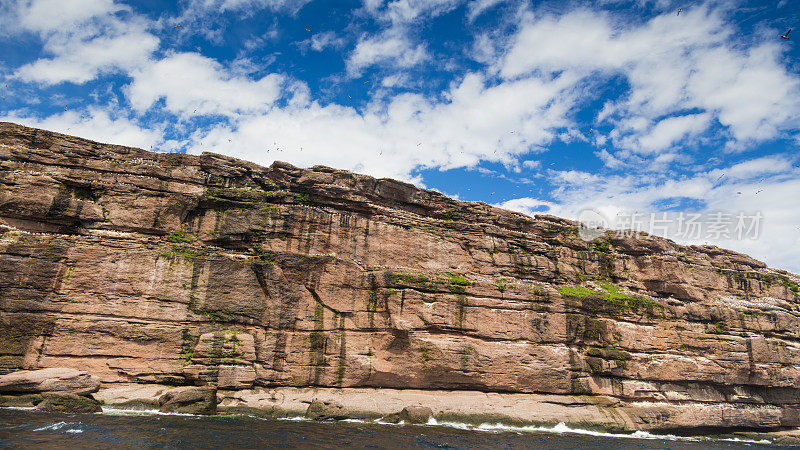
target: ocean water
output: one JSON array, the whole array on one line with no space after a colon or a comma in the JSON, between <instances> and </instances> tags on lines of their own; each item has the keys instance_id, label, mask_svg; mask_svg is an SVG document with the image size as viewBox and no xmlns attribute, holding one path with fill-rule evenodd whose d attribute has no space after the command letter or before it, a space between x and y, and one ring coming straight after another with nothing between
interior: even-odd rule
<instances>
[{"instance_id":1,"label":"ocean water","mask_svg":"<svg viewBox=\"0 0 800 450\"><path fill-rule=\"evenodd\" d=\"M346 449L351 448L438 448L451 449L494 448L524 449L535 448L555 449L576 448L604 449L691 448L774 448L765 441L759 442L655 435L641 432L625 435L616 435L571 429L561 424L551 428L523 427L519 428L488 424L471 429L465 424L432 422L427 425L407 426L358 421L330 422L314 422L301 419L266 419L243 416L216 416L208 417L160 414L153 412L132 412L109 409L97 414L68 414L46 413L24 408L0 408L0 447L19 448L75 448L101 449L118 448L257 448L261 447Z\"/></svg>"}]
</instances>

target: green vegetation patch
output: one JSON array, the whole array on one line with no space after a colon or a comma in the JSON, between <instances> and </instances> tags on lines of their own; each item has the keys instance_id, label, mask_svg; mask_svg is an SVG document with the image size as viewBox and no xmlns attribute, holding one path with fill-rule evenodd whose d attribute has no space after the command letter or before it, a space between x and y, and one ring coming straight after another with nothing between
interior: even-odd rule
<instances>
[{"instance_id":1,"label":"green vegetation patch","mask_svg":"<svg viewBox=\"0 0 800 450\"><path fill-rule=\"evenodd\" d=\"M89 186L71 186L71 192L74 197L78 199L91 201L95 201L99 200L101 196L105 193L106 189L104 188L96 188Z\"/></svg>"},{"instance_id":2,"label":"green vegetation patch","mask_svg":"<svg viewBox=\"0 0 800 450\"><path fill-rule=\"evenodd\" d=\"M507 281L503 279L496 279L495 282L496 285L498 290L502 293L504 293L511 285L505 282Z\"/></svg>"},{"instance_id":3,"label":"green vegetation patch","mask_svg":"<svg viewBox=\"0 0 800 450\"><path fill-rule=\"evenodd\" d=\"M443 211L439 214L441 219L449 221L463 221L467 220L471 217L471 213L467 210L459 208L451 208Z\"/></svg>"},{"instance_id":4,"label":"green vegetation patch","mask_svg":"<svg viewBox=\"0 0 800 450\"><path fill-rule=\"evenodd\" d=\"M431 282L431 279L427 276L423 275L405 274L391 274L391 282L394 284L403 284L418 288L430 290L435 290L435 282Z\"/></svg>"},{"instance_id":5,"label":"green vegetation patch","mask_svg":"<svg viewBox=\"0 0 800 450\"><path fill-rule=\"evenodd\" d=\"M433 360L433 348L425 343L421 343L419 347L419 352L420 350L422 360L423 362L427 362Z\"/></svg>"},{"instance_id":6,"label":"green vegetation patch","mask_svg":"<svg viewBox=\"0 0 800 450\"><path fill-rule=\"evenodd\" d=\"M447 272L445 273L438 273L432 276L417 274L391 274L390 279L393 284L405 285L417 290L421 290L439 292L444 292L448 291L455 294L462 294L466 292L466 288L474 284L469 280L462 276Z\"/></svg>"},{"instance_id":7,"label":"green vegetation patch","mask_svg":"<svg viewBox=\"0 0 800 450\"><path fill-rule=\"evenodd\" d=\"M273 264L275 259L275 254L273 251L263 248L260 243L256 243L253 247L253 252L255 260L262 263Z\"/></svg>"},{"instance_id":8,"label":"green vegetation patch","mask_svg":"<svg viewBox=\"0 0 800 450\"><path fill-rule=\"evenodd\" d=\"M201 254L192 248L185 245L176 245L178 244L170 246L172 247L168 250L162 251L159 256L175 260L180 259L188 260L192 260Z\"/></svg>"},{"instance_id":9,"label":"green vegetation patch","mask_svg":"<svg viewBox=\"0 0 800 450\"><path fill-rule=\"evenodd\" d=\"M657 316L659 311L663 310L665 306L654 300L639 296L633 296L623 293L621 287L615 285L609 282L596 282L605 292L598 292L582 286L569 286L560 288L559 293L563 296L581 300L581 307L589 311L596 312L606 312L613 316L619 316L626 313L637 312L644 310L649 317Z\"/></svg>"},{"instance_id":10,"label":"green vegetation patch","mask_svg":"<svg viewBox=\"0 0 800 450\"><path fill-rule=\"evenodd\" d=\"M181 244L182 243L193 243L194 239L187 237L185 230L181 230L169 234L165 239L168 242Z\"/></svg>"},{"instance_id":11,"label":"green vegetation patch","mask_svg":"<svg viewBox=\"0 0 800 450\"><path fill-rule=\"evenodd\" d=\"M467 287L471 285L470 281L462 277L453 274L449 274L448 291L459 294L464 293Z\"/></svg>"},{"instance_id":12,"label":"green vegetation patch","mask_svg":"<svg viewBox=\"0 0 800 450\"><path fill-rule=\"evenodd\" d=\"M599 239L592 242L592 247L594 251L599 253L610 254L611 250L610 244L607 240Z\"/></svg>"}]
</instances>

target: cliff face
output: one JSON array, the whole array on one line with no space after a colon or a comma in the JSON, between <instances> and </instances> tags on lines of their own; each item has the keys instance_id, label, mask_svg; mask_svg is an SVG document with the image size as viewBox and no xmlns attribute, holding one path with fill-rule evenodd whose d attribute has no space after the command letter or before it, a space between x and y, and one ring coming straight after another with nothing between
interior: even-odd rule
<instances>
[{"instance_id":1,"label":"cliff face","mask_svg":"<svg viewBox=\"0 0 800 450\"><path fill-rule=\"evenodd\" d=\"M544 215L532 218L479 203L464 203L408 184L317 166L303 170L278 161L268 168L216 154L196 156L157 153L100 143L0 122L0 374L21 368L70 367L90 371L105 383L214 384L222 390L245 391L257 388L303 387L465 390L576 399L617 411L625 417L611 420L626 428L667 428L683 426L797 426L800 401L800 315L797 275L772 269L744 255L710 246L683 247L664 239L618 239L610 233L590 243L579 239L575 222ZM718 409L714 421L683 413L689 407Z\"/></svg>"}]
</instances>

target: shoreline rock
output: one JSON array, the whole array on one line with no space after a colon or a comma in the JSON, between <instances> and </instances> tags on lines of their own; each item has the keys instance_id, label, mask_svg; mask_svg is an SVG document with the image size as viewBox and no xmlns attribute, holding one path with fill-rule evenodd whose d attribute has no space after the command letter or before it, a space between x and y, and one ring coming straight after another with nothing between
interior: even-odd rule
<instances>
[{"instance_id":1,"label":"shoreline rock","mask_svg":"<svg viewBox=\"0 0 800 450\"><path fill-rule=\"evenodd\" d=\"M343 420L351 417L342 405L336 402L326 401L322 401L315 399L310 402L310 403L305 413L305 418L317 421L332 420Z\"/></svg>"},{"instance_id":2,"label":"shoreline rock","mask_svg":"<svg viewBox=\"0 0 800 450\"><path fill-rule=\"evenodd\" d=\"M194 414L205 415L212 415L216 414L217 400L217 391L216 387L202 386L204 387L181 387L168 390L160 396L158 401L161 412Z\"/></svg>"},{"instance_id":3,"label":"shoreline rock","mask_svg":"<svg viewBox=\"0 0 800 450\"><path fill-rule=\"evenodd\" d=\"M101 403L94 399L87 397L74 394L48 394L35 406L38 410L46 412L77 413L93 413L102 411Z\"/></svg>"},{"instance_id":4,"label":"shoreline rock","mask_svg":"<svg viewBox=\"0 0 800 450\"><path fill-rule=\"evenodd\" d=\"M36 370L23 370L0 376L0 394L49 393L58 393L82 395L87 395L98 391L100 387L100 381L99 377L71 368L55 367Z\"/></svg>"},{"instance_id":5,"label":"shoreline rock","mask_svg":"<svg viewBox=\"0 0 800 450\"><path fill-rule=\"evenodd\" d=\"M404 409L399 412L387 415L380 420L384 422L391 423L421 424L428 423L433 414L431 408L420 406L411 406L403 408Z\"/></svg>"}]
</instances>

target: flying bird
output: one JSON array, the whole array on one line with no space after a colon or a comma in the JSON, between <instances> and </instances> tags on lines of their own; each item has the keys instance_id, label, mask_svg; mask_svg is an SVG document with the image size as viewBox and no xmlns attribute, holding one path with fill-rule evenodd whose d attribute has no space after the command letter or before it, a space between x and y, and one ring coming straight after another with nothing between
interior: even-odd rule
<instances>
[{"instance_id":1,"label":"flying bird","mask_svg":"<svg viewBox=\"0 0 800 450\"><path fill-rule=\"evenodd\" d=\"M755 193L756 195L764 190L762 189L760 190L759 190Z\"/></svg>"},{"instance_id":2,"label":"flying bird","mask_svg":"<svg viewBox=\"0 0 800 450\"><path fill-rule=\"evenodd\" d=\"M311 32L311 30L307 28L305 28L306 31Z\"/></svg>"},{"instance_id":3,"label":"flying bird","mask_svg":"<svg viewBox=\"0 0 800 450\"><path fill-rule=\"evenodd\" d=\"M789 29L788 29L786 33L782 35L780 35L780 38L789 40L789 35L792 30L791 28Z\"/></svg>"},{"instance_id":4,"label":"flying bird","mask_svg":"<svg viewBox=\"0 0 800 450\"><path fill-rule=\"evenodd\" d=\"M682 11L682 8L679 8L677 12L678 17Z\"/></svg>"},{"instance_id":5,"label":"flying bird","mask_svg":"<svg viewBox=\"0 0 800 450\"><path fill-rule=\"evenodd\" d=\"M173 26L173 28L179 28L183 26L181 25L177 25Z\"/></svg>"}]
</instances>

